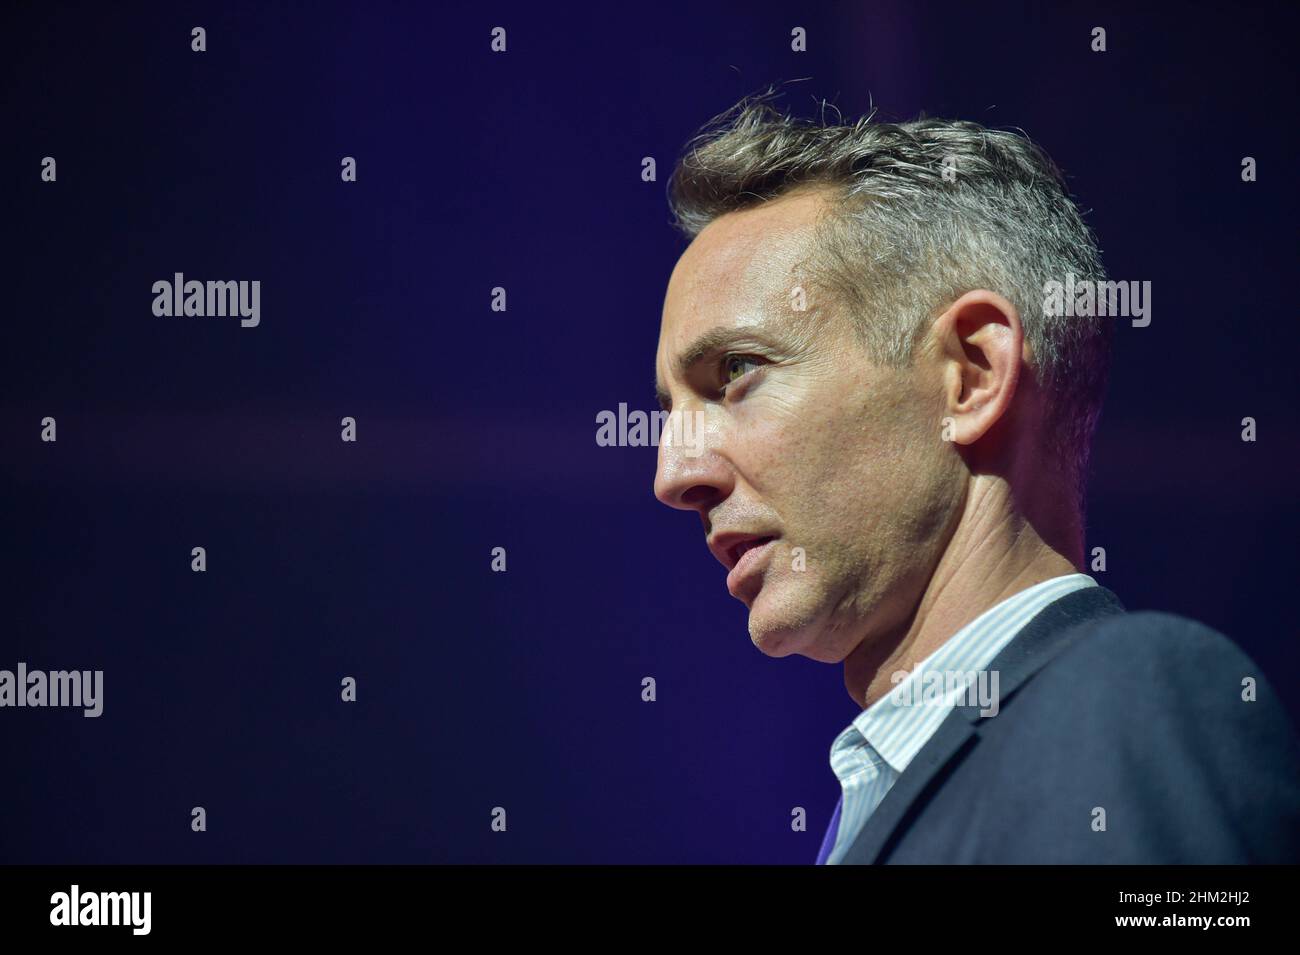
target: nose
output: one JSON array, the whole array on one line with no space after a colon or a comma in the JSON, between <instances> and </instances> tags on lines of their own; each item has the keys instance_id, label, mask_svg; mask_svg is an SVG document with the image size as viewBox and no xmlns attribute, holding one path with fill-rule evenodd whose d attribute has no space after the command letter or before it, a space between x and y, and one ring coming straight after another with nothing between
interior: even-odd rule
<instances>
[{"instance_id":1,"label":"nose","mask_svg":"<svg viewBox=\"0 0 1300 955\"><path fill-rule=\"evenodd\" d=\"M654 492L657 499L670 507L685 510L695 510L705 515L715 506L730 495L734 487L734 475L730 465L717 451L713 441L707 440L703 434L697 434L694 441L682 441L682 430L666 427L659 442L657 467L654 483Z\"/></svg>"}]
</instances>

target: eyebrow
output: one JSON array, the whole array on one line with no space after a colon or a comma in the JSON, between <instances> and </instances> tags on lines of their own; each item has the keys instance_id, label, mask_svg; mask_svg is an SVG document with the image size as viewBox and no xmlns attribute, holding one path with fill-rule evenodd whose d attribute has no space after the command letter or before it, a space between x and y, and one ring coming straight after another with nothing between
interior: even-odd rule
<instances>
[{"instance_id":1,"label":"eyebrow","mask_svg":"<svg viewBox=\"0 0 1300 955\"><path fill-rule=\"evenodd\" d=\"M753 346L757 344L770 342L773 336L765 323L740 327L730 326L713 328L701 334L682 350L673 362L676 376L685 379L694 367L705 359L733 347ZM661 409L667 411L671 410L671 398L655 373L655 393Z\"/></svg>"}]
</instances>

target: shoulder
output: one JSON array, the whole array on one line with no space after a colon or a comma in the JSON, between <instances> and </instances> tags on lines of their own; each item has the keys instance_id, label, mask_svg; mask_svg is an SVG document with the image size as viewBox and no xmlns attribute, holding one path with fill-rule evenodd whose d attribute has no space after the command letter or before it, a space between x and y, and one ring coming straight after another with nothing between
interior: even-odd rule
<instances>
[{"instance_id":1,"label":"shoulder","mask_svg":"<svg viewBox=\"0 0 1300 955\"><path fill-rule=\"evenodd\" d=\"M1283 701L1259 665L1228 636L1200 622L1172 613L1144 611L1112 615L1078 626L1069 645L1025 687L1026 708L1051 710L1057 719L1085 716L1093 731L1121 733L1134 740L1146 739L1167 744L1170 734L1194 738L1209 735L1244 744L1265 742L1291 750L1296 729ZM1168 733L1144 732L1163 727Z\"/></svg>"},{"instance_id":2,"label":"shoulder","mask_svg":"<svg viewBox=\"0 0 1300 955\"><path fill-rule=\"evenodd\" d=\"M1024 848L1017 860L1147 863L1295 861L1300 855L1300 743L1285 705L1258 666L1232 639L1205 624L1171 613L1135 612L1090 619L1057 634L1063 649L1007 699L1001 711L978 723L979 739L968 771L978 783L977 795L960 794L996 823L986 844ZM1098 829L1093 816L1105 810L1105 824ZM989 857L1004 858L1004 849L990 848Z\"/></svg>"},{"instance_id":3,"label":"shoulder","mask_svg":"<svg viewBox=\"0 0 1300 955\"><path fill-rule=\"evenodd\" d=\"M1119 690L1140 686L1146 694L1167 690L1176 691L1230 679L1240 688L1248 677L1257 682L1262 676L1259 666L1228 636L1198 621L1172 613L1145 611L1109 615L1080 626L1071 645L1044 669L1043 675L1052 679L1105 678L1092 688L1100 692L1110 687Z\"/></svg>"}]
</instances>

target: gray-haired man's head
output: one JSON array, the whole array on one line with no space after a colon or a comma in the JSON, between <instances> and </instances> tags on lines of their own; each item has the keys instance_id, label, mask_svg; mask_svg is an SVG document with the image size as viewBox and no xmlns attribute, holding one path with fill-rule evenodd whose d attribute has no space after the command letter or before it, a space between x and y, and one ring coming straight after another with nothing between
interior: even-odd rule
<instances>
[{"instance_id":1,"label":"gray-haired man's head","mask_svg":"<svg viewBox=\"0 0 1300 955\"><path fill-rule=\"evenodd\" d=\"M699 511L715 555L729 568L728 589L749 606L751 637L767 653L839 661L867 631L900 624L941 566L948 539L981 496L999 486L1044 539L1072 559L1080 555L1081 504L1089 447L1102 402L1109 351L1109 319L1048 314L1043 307L1047 283L1104 279L1095 243L1050 159L1024 136L960 121L830 124L782 115L760 97L743 101L713 122L688 147L668 187L676 225L692 240L670 279L656 364L660 400L676 411L698 413L705 426L704 454L661 445L655 493L671 506Z\"/></svg>"}]
</instances>

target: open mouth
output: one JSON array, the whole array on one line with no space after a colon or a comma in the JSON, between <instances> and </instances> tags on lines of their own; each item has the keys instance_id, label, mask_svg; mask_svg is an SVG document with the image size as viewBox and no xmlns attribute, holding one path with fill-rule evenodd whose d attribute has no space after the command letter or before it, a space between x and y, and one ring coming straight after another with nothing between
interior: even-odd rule
<instances>
[{"instance_id":1,"label":"open mouth","mask_svg":"<svg viewBox=\"0 0 1300 955\"><path fill-rule=\"evenodd\" d=\"M768 536L741 541L731 547L728 552L731 560L731 566L734 568L746 552L761 546L775 539L773 536Z\"/></svg>"}]
</instances>

